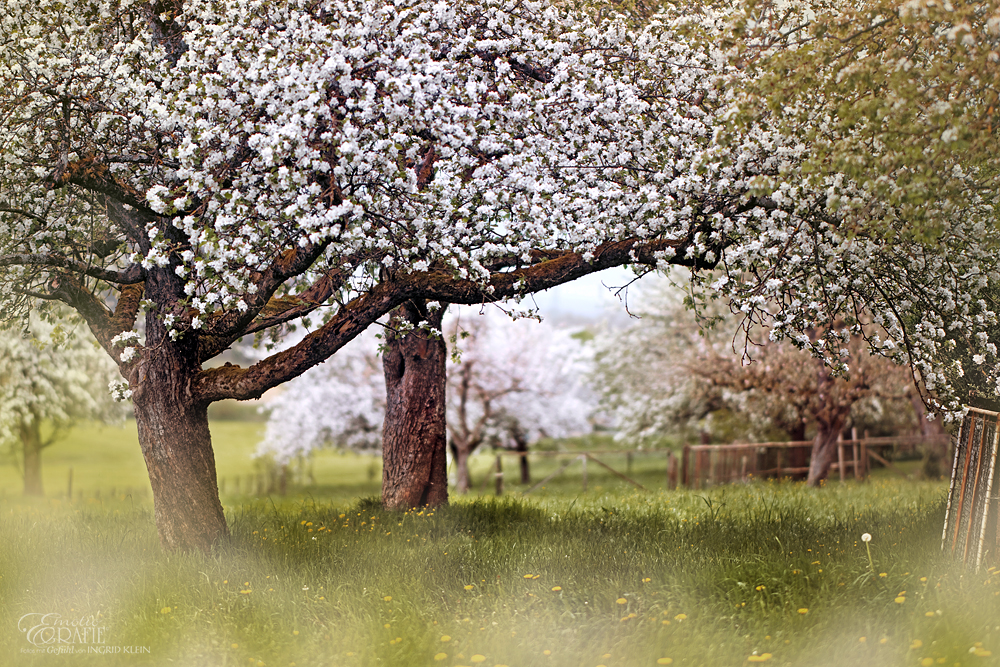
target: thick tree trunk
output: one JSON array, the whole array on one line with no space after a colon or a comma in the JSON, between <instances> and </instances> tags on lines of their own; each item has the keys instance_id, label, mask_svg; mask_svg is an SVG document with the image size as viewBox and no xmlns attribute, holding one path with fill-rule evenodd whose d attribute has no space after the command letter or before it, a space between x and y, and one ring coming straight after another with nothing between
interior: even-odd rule
<instances>
[{"instance_id":1,"label":"thick tree trunk","mask_svg":"<svg viewBox=\"0 0 1000 667\"><path fill-rule=\"evenodd\" d=\"M214 545L228 538L228 530L219 496L215 463L208 423L207 404L194 402L191 397L190 384L194 369L191 363L185 363L184 352L178 345L167 343L158 350L154 363L147 364L139 370L143 375L133 398L139 441L147 467L153 494L155 518L161 544L166 551L210 551Z\"/></svg>"},{"instance_id":2,"label":"thick tree trunk","mask_svg":"<svg viewBox=\"0 0 1000 667\"><path fill-rule=\"evenodd\" d=\"M43 446L41 437L39 420L35 419L28 425L22 425L21 432L23 468L24 496L44 496L41 472L41 453Z\"/></svg>"},{"instance_id":3,"label":"thick tree trunk","mask_svg":"<svg viewBox=\"0 0 1000 667\"><path fill-rule=\"evenodd\" d=\"M821 425L813 444L807 482L809 486L818 487L823 479L827 478L831 466L837 456L837 442L844 425L844 421L839 421L831 425L825 426Z\"/></svg>"},{"instance_id":4,"label":"thick tree trunk","mask_svg":"<svg viewBox=\"0 0 1000 667\"><path fill-rule=\"evenodd\" d=\"M435 506L448 503L447 478L445 397L447 348L442 336L433 337L418 329L400 336L395 333L406 323L416 325L423 321L440 331L444 308L429 313L423 302L407 302L392 313L386 337L387 348L383 360L387 394L387 405L383 436L383 468L382 501L385 508L399 510L422 506Z\"/></svg>"}]
</instances>

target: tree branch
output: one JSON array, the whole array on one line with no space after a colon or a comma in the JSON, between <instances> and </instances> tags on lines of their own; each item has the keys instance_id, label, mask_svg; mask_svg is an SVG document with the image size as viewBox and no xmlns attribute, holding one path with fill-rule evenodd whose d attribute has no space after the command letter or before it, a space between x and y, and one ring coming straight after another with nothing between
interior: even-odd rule
<instances>
[{"instance_id":1,"label":"tree branch","mask_svg":"<svg viewBox=\"0 0 1000 667\"><path fill-rule=\"evenodd\" d=\"M24 254L13 254L0 257L0 266L43 266L64 269L104 281L121 285L136 284L144 280L143 272L140 265L133 265L124 271L120 271L92 266L63 257L54 255Z\"/></svg>"},{"instance_id":2,"label":"tree branch","mask_svg":"<svg viewBox=\"0 0 1000 667\"><path fill-rule=\"evenodd\" d=\"M493 273L488 284L455 278L442 270L408 274L389 279L348 303L326 324L291 348L275 354L245 369L235 366L208 369L200 373L193 386L201 400L209 402L230 398L241 400L258 398L267 390L295 377L328 358L379 318L407 300L419 298L454 303L475 304L492 302L543 290L607 268L633 263L657 266L667 250L675 251L668 263L705 268L712 266L694 257L687 257L685 251L690 244L687 240L629 240L601 244L586 257L580 252L567 252L538 264L508 272Z\"/></svg>"}]
</instances>

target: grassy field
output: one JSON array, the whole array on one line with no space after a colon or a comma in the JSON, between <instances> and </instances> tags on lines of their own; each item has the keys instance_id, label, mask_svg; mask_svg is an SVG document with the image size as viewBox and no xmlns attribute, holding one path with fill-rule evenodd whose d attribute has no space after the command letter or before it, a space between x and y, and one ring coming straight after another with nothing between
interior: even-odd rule
<instances>
[{"instance_id":1,"label":"grassy field","mask_svg":"<svg viewBox=\"0 0 1000 667\"><path fill-rule=\"evenodd\" d=\"M0 665L380 666L555 666L734 665L991 665L1000 653L1000 574L960 572L938 554L945 484L888 478L809 489L798 483L760 482L696 492L663 490L662 464L651 458L634 462L633 475L651 490L644 492L592 470L588 492L582 492L578 471L527 497L456 499L450 507L401 515L383 512L371 496L378 488L369 457L326 454L313 462L315 483L285 498L223 497L234 538L213 556L162 554L156 539L151 502L139 494L27 501L16 496L9 476L0 514ZM46 452L55 496L71 456L81 489L122 488L143 482L141 458L126 464L127 446L98 428L81 451L75 439ZM22 628L47 613L86 621L104 642L77 643L73 654L35 653ZM222 477L251 474L255 424L214 428ZM860 535L872 534L870 560ZM492 460L477 461L480 478ZM105 472L94 480L92 466Z\"/></svg>"}]
</instances>

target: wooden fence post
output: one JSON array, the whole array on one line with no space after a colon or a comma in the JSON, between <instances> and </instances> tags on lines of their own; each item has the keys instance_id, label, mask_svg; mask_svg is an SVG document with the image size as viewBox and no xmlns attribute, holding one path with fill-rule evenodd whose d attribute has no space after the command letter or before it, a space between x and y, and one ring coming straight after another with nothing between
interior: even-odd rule
<instances>
[{"instance_id":1,"label":"wooden fence post","mask_svg":"<svg viewBox=\"0 0 1000 667\"><path fill-rule=\"evenodd\" d=\"M860 445L860 454L862 470L862 479L867 481L869 477L869 473L870 467L867 446L868 432L866 428L863 434L863 438Z\"/></svg>"},{"instance_id":2,"label":"wooden fence post","mask_svg":"<svg viewBox=\"0 0 1000 667\"><path fill-rule=\"evenodd\" d=\"M496 496L501 496L503 493L503 484L502 457L498 454L496 457L495 489Z\"/></svg>"},{"instance_id":3,"label":"wooden fence post","mask_svg":"<svg viewBox=\"0 0 1000 667\"><path fill-rule=\"evenodd\" d=\"M690 488L689 472L690 446L685 444L682 450L681 473L681 485L685 488Z\"/></svg>"},{"instance_id":4,"label":"wooden fence post","mask_svg":"<svg viewBox=\"0 0 1000 667\"><path fill-rule=\"evenodd\" d=\"M839 480L842 484L845 478L844 475L844 460L843 443L842 434L838 434L837 441L838 468L839 476Z\"/></svg>"},{"instance_id":5,"label":"wooden fence post","mask_svg":"<svg viewBox=\"0 0 1000 667\"><path fill-rule=\"evenodd\" d=\"M677 467L678 460L671 449L668 453L667 481L669 490L674 490L677 488L678 478L678 472Z\"/></svg>"}]
</instances>

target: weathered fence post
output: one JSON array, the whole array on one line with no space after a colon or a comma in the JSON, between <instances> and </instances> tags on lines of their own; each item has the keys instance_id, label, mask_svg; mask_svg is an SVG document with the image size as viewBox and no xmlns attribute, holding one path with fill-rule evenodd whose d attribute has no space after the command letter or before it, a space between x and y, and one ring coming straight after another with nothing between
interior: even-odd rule
<instances>
[{"instance_id":1,"label":"weathered fence post","mask_svg":"<svg viewBox=\"0 0 1000 667\"><path fill-rule=\"evenodd\" d=\"M842 434L838 434L837 441L838 468L839 476L839 480L842 484L845 480L844 471L844 460L843 441Z\"/></svg>"},{"instance_id":2,"label":"weathered fence post","mask_svg":"<svg viewBox=\"0 0 1000 667\"><path fill-rule=\"evenodd\" d=\"M860 452L862 471L862 477L866 482L869 478L870 466L867 446L868 432L867 428L863 433L863 438L860 445Z\"/></svg>"},{"instance_id":3,"label":"weathered fence post","mask_svg":"<svg viewBox=\"0 0 1000 667\"><path fill-rule=\"evenodd\" d=\"M497 454L496 459L495 488L495 495L500 497L503 493L503 482L502 459L501 455Z\"/></svg>"},{"instance_id":4,"label":"weathered fence post","mask_svg":"<svg viewBox=\"0 0 1000 667\"><path fill-rule=\"evenodd\" d=\"M583 492L587 491L588 482L587 473L587 458L585 454L580 457L582 465L582 482Z\"/></svg>"},{"instance_id":5,"label":"weathered fence post","mask_svg":"<svg viewBox=\"0 0 1000 667\"><path fill-rule=\"evenodd\" d=\"M674 490L677 488L678 478L678 473L677 466L678 460L671 449L668 452L667 478L668 488L670 490Z\"/></svg>"},{"instance_id":6,"label":"weathered fence post","mask_svg":"<svg viewBox=\"0 0 1000 667\"><path fill-rule=\"evenodd\" d=\"M682 451L681 474L681 485L685 488L690 488L689 470L690 448L689 444L684 444Z\"/></svg>"}]
</instances>

